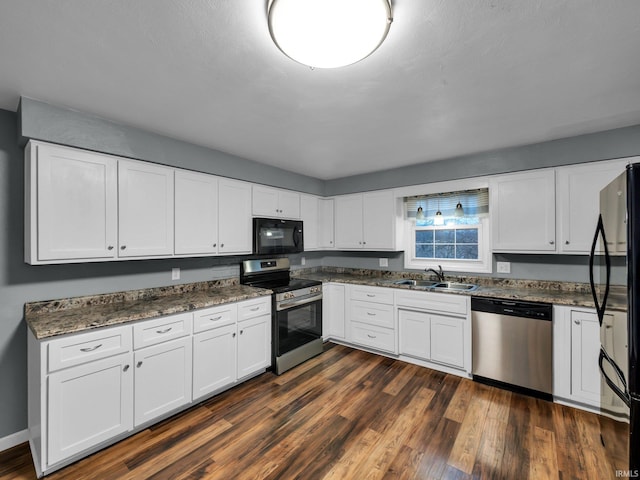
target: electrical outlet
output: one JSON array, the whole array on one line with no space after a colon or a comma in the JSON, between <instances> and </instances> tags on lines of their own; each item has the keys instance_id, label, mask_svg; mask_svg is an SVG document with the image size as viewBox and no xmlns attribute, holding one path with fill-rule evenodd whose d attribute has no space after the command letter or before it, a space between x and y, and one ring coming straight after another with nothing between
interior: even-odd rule
<instances>
[{"instance_id":1,"label":"electrical outlet","mask_svg":"<svg viewBox=\"0 0 640 480\"><path fill-rule=\"evenodd\" d=\"M379 258L379 266L382 267L387 267L389 266L388 262L388 258Z\"/></svg>"},{"instance_id":2,"label":"electrical outlet","mask_svg":"<svg viewBox=\"0 0 640 480\"><path fill-rule=\"evenodd\" d=\"M172 268L171 275L172 280L179 280L180 278L180 268Z\"/></svg>"},{"instance_id":3,"label":"electrical outlet","mask_svg":"<svg viewBox=\"0 0 640 480\"><path fill-rule=\"evenodd\" d=\"M301 257L301 264L302 266L306 265L306 259L305 257Z\"/></svg>"},{"instance_id":4,"label":"electrical outlet","mask_svg":"<svg viewBox=\"0 0 640 480\"><path fill-rule=\"evenodd\" d=\"M496 261L497 268L497 272L500 273L511 273L511 267L510 262L502 262L498 261L497 263Z\"/></svg>"}]
</instances>

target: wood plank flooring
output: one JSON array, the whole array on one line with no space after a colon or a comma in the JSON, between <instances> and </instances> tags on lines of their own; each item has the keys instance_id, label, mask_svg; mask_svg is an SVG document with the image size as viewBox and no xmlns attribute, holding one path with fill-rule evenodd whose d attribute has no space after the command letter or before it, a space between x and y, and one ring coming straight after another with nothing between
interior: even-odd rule
<instances>
[{"instance_id":1,"label":"wood plank flooring","mask_svg":"<svg viewBox=\"0 0 640 480\"><path fill-rule=\"evenodd\" d=\"M471 381L342 346L327 344L323 354L280 376L266 373L46 477L51 480L70 479L305 479L382 479L386 480L415 479L615 479L615 469L604 460L597 415L475 383ZM0 479L36 479L27 444L0 453Z\"/></svg>"}]
</instances>

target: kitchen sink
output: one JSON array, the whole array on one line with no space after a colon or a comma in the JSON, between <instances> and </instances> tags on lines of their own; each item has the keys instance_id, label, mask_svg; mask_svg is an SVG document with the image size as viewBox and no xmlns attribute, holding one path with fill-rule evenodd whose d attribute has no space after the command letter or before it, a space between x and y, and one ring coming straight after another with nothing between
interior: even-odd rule
<instances>
[{"instance_id":1,"label":"kitchen sink","mask_svg":"<svg viewBox=\"0 0 640 480\"><path fill-rule=\"evenodd\" d=\"M404 285L413 286L419 288L430 288L434 286L437 282L432 281L428 280L417 280L407 279L398 280L393 282L396 285Z\"/></svg>"},{"instance_id":2,"label":"kitchen sink","mask_svg":"<svg viewBox=\"0 0 640 480\"><path fill-rule=\"evenodd\" d=\"M440 282L442 283L437 283L429 287L434 290L448 291L472 291L477 289L478 287L477 285L464 283L448 282Z\"/></svg>"}]
</instances>

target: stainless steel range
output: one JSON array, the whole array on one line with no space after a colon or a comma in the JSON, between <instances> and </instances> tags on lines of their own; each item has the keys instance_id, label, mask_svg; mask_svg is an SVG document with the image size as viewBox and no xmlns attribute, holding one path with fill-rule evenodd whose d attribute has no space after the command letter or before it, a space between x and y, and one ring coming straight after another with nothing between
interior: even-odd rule
<instances>
[{"instance_id":1,"label":"stainless steel range","mask_svg":"<svg viewBox=\"0 0 640 480\"><path fill-rule=\"evenodd\" d=\"M240 282L246 285L270 289L274 292L272 296L272 365L275 373L279 375L310 358L322 353L322 283L314 280L290 279L290 264L288 258L245 260L241 263Z\"/></svg>"}]
</instances>

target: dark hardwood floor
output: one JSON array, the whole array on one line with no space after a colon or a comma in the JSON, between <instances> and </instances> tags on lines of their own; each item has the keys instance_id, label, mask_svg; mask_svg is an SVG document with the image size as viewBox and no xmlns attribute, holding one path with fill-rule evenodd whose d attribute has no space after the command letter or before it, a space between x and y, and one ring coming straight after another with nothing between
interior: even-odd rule
<instances>
[{"instance_id":1,"label":"dark hardwood floor","mask_svg":"<svg viewBox=\"0 0 640 480\"><path fill-rule=\"evenodd\" d=\"M563 479L615 479L615 470L603 457L597 415L475 383L471 381L353 349L329 344L322 355L278 377L269 372L260 376L46 477L51 480L68 479L326 479ZM27 444L0 453L0 479L36 479Z\"/></svg>"}]
</instances>

